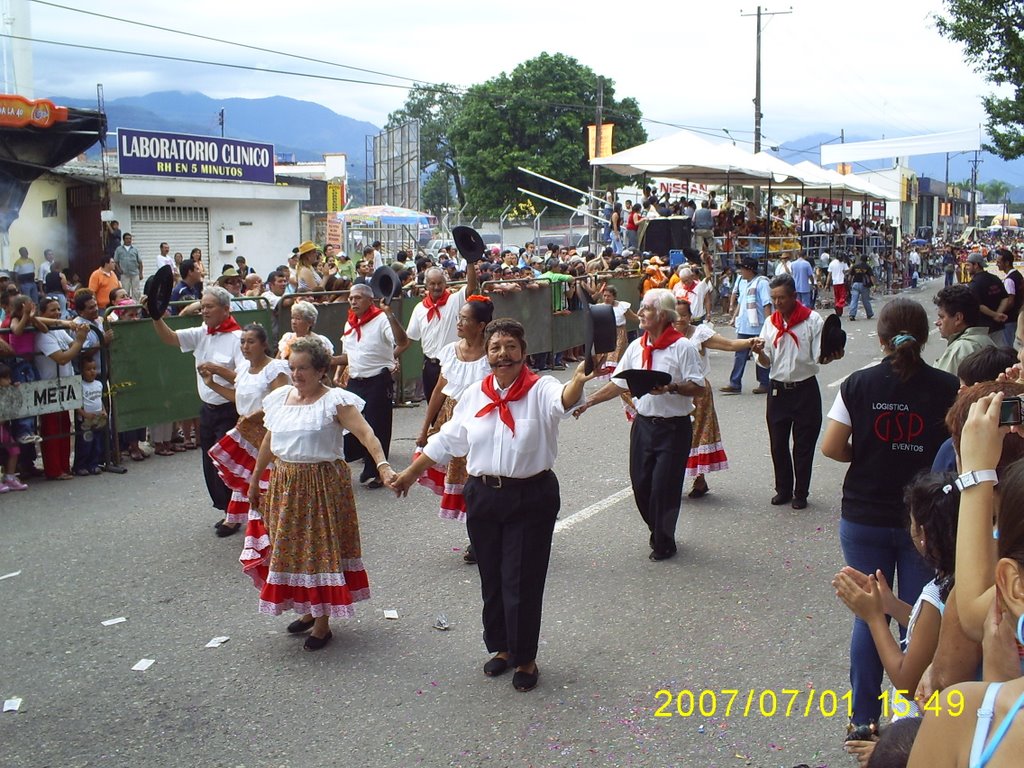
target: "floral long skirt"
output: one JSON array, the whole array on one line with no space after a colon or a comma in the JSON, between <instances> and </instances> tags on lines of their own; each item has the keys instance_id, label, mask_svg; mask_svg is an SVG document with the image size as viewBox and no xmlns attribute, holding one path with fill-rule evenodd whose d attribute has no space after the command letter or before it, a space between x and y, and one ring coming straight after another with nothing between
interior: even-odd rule
<instances>
[{"instance_id":1,"label":"floral long skirt","mask_svg":"<svg viewBox=\"0 0 1024 768\"><path fill-rule=\"evenodd\" d=\"M266 565L266 576L260 590L259 610L263 613L277 615L289 610L314 616L352 617L353 603L370 598L368 579L362 563L359 531L348 465L343 462L291 463L278 460L275 465L267 492L263 498L262 521L266 528L266 546L260 554Z\"/></svg>"},{"instance_id":2,"label":"floral long skirt","mask_svg":"<svg viewBox=\"0 0 1024 768\"><path fill-rule=\"evenodd\" d=\"M440 501L439 518L465 522L466 510L463 494L463 487L468 477L466 457L453 457L446 465L436 464L431 467L418 479L418 483L429 488L441 497ZM451 419L457 401L448 396L427 435L435 434L442 425Z\"/></svg>"},{"instance_id":3,"label":"floral long skirt","mask_svg":"<svg viewBox=\"0 0 1024 768\"><path fill-rule=\"evenodd\" d=\"M711 386L706 380L703 392L693 398L695 407L694 416L692 445L687 464L685 476L694 477L711 472L728 469L728 460L723 446L721 433L715 409Z\"/></svg>"}]
</instances>

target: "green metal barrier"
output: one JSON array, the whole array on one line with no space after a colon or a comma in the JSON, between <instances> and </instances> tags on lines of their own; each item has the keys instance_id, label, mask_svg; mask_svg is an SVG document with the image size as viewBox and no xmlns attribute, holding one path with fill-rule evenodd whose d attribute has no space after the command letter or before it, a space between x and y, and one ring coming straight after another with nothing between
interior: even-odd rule
<instances>
[{"instance_id":1,"label":"green metal barrier","mask_svg":"<svg viewBox=\"0 0 1024 768\"><path fill-rule=\"evenodd\" d=\"M109 348L109 385L112 397L114 423L118 432L197 417L202 405L197 393L194 356L163 343L157 336L151 320L122 320L111 324L113 339ZM255 310L235 311L233 315L239 324L259 323L270 332L271 318L269 307ZM164 318L169 327L176 330L198 326L203 320L198 316Z\"/></svg>"}]
</instances>

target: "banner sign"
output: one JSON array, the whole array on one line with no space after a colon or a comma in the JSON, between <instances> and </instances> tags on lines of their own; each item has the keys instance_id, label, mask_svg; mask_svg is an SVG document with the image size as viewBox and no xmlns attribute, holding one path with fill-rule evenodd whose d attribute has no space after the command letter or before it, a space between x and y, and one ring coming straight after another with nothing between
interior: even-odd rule
<instances>
[{"instance_id":1,"label":"banner sign","mask_svg":"<svg viewBox=\"0 0 1024 768\"><path fill-rule=\"evenodd\" d=\"M327 186L327 209L328 213L336 213L341 212L344 208L345 203L344 184L340 183L329 183Z\"/></svg>"},{"instance_id":2,"label":"banner sign","mask_svg":"<svg viewBox=\"0 0 1024 768\"><path fill-rule=\"evenodd\" d=\"M590 160L596 157L607 157L613 155L612 144L612 136L615 125L611 123L602 123L601 130L601 145L597 154L595 156L596 130L596 125L588 125L588 156Z\"/></svg>"},{"instance_id":3,"label":"banner sign","mask_svg":"<svg viewBox=\"0 0 1024 768\"><path fill-rule=\"evenodd\" d=\"M274 148L272 144L263 144L222 138L120 128L118 132L118 156L119 172L123 175L137 175L215 179L267 183L274 183Z\"/></svg>"},{"instance_id":4,"label":"banner sign","mask_svg":"<svg viewBox=\"0 0 1024 768\"><path fill-rule=\"evenodd\" d=\"M0 387L0 420L7 420L44 414L67 411L82 407L82 381L79 375L56 379L22 383L15 385Z\"/></svg>"},{"instance_id":5,"label":"banner sign","mask_svg":"<svg viewBox=\"0 0 1024 768\"><path fill-rule=\"evenodd\" d=\"M0 125L15 127L24 127L31 124L36 127L46 128L57 122L65 122L68 118L68 111L66 107L59 107L49 100L31 100L19 95L0 95Z\"/></svg>"}]
</instances>

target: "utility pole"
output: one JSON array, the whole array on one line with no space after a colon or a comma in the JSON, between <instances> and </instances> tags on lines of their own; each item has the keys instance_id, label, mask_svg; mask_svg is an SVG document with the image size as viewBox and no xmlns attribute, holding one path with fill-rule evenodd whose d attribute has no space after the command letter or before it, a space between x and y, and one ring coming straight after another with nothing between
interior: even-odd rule
<instances>
[{"instance_id":1,"label":"utility pole","mask_svg":"<svg viewBox=\"0 0 1024 768\"><path fill-rule=\"evenodd\" d=\"M595 120L594 151L594 158L601 157L603 110L603 98L604 80L603 76L599 76L597 86L597 100ZM596 218L591 217L590 221L589 234L589 249L594 255L598 255L598 236L601 228ZM591 196L598 195L600 180L600 166L592 164L592 173ZM600 216L599 202L592 197L590 206L593 216Z\"/></svg>"},{"instance_id":2,"label":"utility pole","mask_svg":"<svg viewBox=\"0 0 1024 768\"><path fill-rule=\"evenodd\" d=\"M974 159L970 161L972 166L971 183L971 200L970 225L973 227L977 225L977 170L978 166L982 161L979 157L979 151L974 150Z\"/></svg>"},{"instance_id":3,"label":"utility pole","mask_svg":"<svg viewBox=\"0 0 1024 768\"><path fill-rule=\"evenodd\" d=\"M761 152L761 122L763 115L761 109L762 105L761 90L761 55L762 17L766 16L785 15L792 13L792 7L788 11L776 12L767 12L759 5L754 13L740 13L741 17L756 16L756 53L755 76L754 117L754 154ZM755 201L760 208L760 188L755 186L754 191Z\"/></svg>"},{"instance_id":4,"label":"utility pole","mask_svg":"<svg viewBox=\"0 0 1024 768\"><path fill-rule=\"evenodd\" d=\"M225 135L225 109L221 108L218 114L218 120L221 131L221 137L223 138Z\"/></svg>"},{"instance_id":5,"label":"utility pole","mask_svg":"<svg viewBox=\"0 0 1024 768\"><path fill-rule=\"evenodd\" d=\"M741 17L756 16L756 53L755 76L754 119L754 153L761 151L761 120L763 116L761 109L761 50L762 28L762 18L766 16L785 15L792 14L792 7L788 11L776 12L768 12L758 5L755 13L740 13Z\"/></svg>"}]
</instances>

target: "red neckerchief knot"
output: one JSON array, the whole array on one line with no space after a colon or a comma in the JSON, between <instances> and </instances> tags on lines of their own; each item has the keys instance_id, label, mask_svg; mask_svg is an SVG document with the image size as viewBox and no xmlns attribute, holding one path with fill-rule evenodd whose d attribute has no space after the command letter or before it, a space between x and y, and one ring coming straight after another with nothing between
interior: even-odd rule
<instances>
[{"instance_id":1,"label":"red neckerchief knot","mask_svg":"<svg viewBox=\"0 0 1024 768\"><path fill-rule=\"evenodd\" d=\"M797 300L795 308L791 313L788 323L777 310L770 317L771 324L776 328L778 332L773 343L773 347L778 347L780 342L785 335L792 337L798 348L799 346L799 340L795 333L792 332L792 329L807 319L811 314L811 310Z\"/></svg>"},{"instance_id":2,"label":"red neckerchief knot","mask_svg":"<svg viewBox=\"0 0 1024 768\"><path fill-rule=\"evenodd\" d=\"M241 327L231 314L219 325L212 329L208 324L206 327L206 333L209 335L213 335L219 333L229 333L237 330L241 330Z\"/></svg>"},{"instance_id":3,"label":"red neckerchief knot","mask_svg":"<svg viewBox=\"0 0 1024 768\"><path fill-rule=\"evenodd\" d=\"M497 408L500 420L515 434L515 423L508 404L524 397L540 377L524 365L519 375L513 383L504 398L499 395L494 383L494 375L490 374L482 381L482 391L492 401L475 414L478 418L486 415Z\"/></svg>"},{"instance_id":4,"label":"red neckerchief knot","mask_svg":"<svg viewBox=\"0 0 1024 768\"><path fill-rule=\"evenodd\" d=\"M343 336L346 336L355 331L357 341L361 341L361 327L367 324L374 319L377 315L382 314L383 310L378 307L372 306L361 316L356 315L351 309L348 313L347 322L348 329L344 331Z\"/></svg>"},{"instance_id":5,"label":"red neckerchief knot","mask_svg":"<svg viewBox=\"0 0 1024 768\"><path fill-rule=\"evenodd\" d=\"M649 333L645 332L641 337L640 341L642 350L642 359L643 367L648 370L652 370L653 358L653 351L666 349L678 340L684 337L670 324L657 338L653 343L650 343Z\"/></svg>"},{"instance_id":6,"label":"red neckerchief knot","mask_svg":"<svg viewBox=\"0 0 1024 768\"><path fill-rule=\"evenodd\" d=\"M451 294L446 288L438 300L434 301L429 293L425 296L422 303L427 310L427 322L436 319L440 320L441 316L441 308L445 306Z\"/></svg>"}]
</instances>

